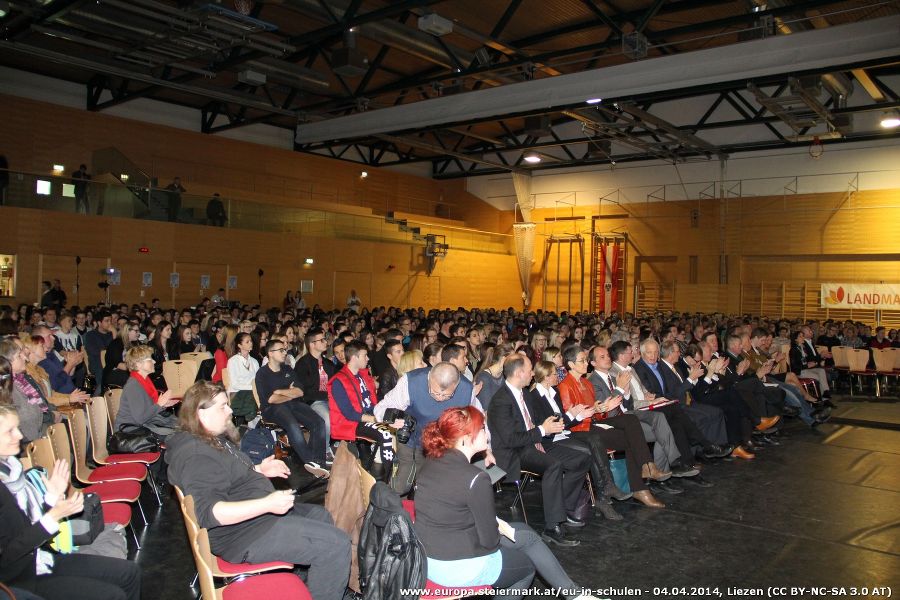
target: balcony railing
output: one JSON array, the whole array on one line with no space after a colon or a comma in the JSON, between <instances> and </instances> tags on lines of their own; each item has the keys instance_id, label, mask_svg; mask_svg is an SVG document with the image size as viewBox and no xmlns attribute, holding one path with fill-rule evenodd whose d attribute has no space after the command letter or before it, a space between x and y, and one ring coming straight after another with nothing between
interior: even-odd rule
<instances>
[{"instance_id":1,"label":"balcony railing","mask_svg":"<svg viewBox=\"0 0 900 600\"><path fill-rule=\"evenodd\" d=\"M218 226L210 211L212 196L186 193L176 194L164 188L134 182L145 178L127 173L98 175L83 186L85 203L76 198L79 184L67 173L48 175L8 171L9 181L4 200L7 206L135 219L165 221L201 226ZM397 224L388 222L381 216L339 212L256 202L240 198L223 196L218 199L224 208L226 228L419 245L424 246L426 234L443 235L450 248L513 255L512 235L437 224L427 224L428 216L408 225L421 228L418 237L409 231L401 231Z\"/></svg>"}]
</instances>

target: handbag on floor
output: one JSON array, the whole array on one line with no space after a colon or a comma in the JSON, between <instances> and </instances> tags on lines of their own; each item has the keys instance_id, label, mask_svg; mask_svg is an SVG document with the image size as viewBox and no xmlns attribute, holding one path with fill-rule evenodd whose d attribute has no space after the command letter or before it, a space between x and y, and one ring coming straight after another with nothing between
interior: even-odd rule
<instances>
[{"instance_id":1,"label":"handbag on floor","mask_svg":"<svg viewBox=\"0 0 900 600\"><path fill-rule=\"evenodd\" d=\"M136 453L157 452L160 448L160 441L156 434L146 427L129 425L122 425L119 429L111 435L107 442L107 448L110 454L129 454Z\"/></svg>"}]
</instances>

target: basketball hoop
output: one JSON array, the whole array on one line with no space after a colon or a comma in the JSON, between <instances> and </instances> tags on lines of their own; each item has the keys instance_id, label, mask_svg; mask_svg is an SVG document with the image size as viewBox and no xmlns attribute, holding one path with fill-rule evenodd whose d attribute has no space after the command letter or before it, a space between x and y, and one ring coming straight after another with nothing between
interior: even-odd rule
<instances>
[{"instance_id":1,"label":"basketball hoop","mask_svg":"<svg viewBox=\"0 0 900 600\"><path fill-rule=\"evenodd\" d=\"M234 0L235 10L240 13L244 15L249 15L253 7L253 0Z\"/></svg>"},{"instance_id":2,"label":"basketball hoop","mask_svg":"<svg viewBox=\"0 0 900 600\"><path fill-rule=\"evenodd\" d=\"M815 136L809 148L809 154L813 159L817 160L823 155L824 151L824 147L818 136Z\"/></svg>"}]
</instances>

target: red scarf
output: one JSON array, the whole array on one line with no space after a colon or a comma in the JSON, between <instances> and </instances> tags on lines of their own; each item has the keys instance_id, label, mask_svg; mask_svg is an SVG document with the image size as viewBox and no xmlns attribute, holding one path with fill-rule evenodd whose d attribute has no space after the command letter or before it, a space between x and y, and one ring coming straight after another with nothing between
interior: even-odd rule
<instances>
[{"instance_id":1,"label":"red scarf","mask_svg":"<svg viewBox=\"0 0 900 600\"><path fill-rule=\"evenodd\" d=\"M152 400L154 404L158 402L159 393L149 378L142 376L138 371L131 371L130 377L137 381Z\"/></svg>"}]
</instances>

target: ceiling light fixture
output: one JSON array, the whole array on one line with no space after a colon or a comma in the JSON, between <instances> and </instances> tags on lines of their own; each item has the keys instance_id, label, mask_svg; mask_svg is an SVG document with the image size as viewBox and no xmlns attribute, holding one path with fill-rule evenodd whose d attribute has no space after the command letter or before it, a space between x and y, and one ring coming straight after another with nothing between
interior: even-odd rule
<instances>
[{"instance_id":1,"label":"ceiling light fixture","mask_svg":"<svg viewBox=\"0 0 900 600\"><path fill-rule=\"evenodd\" d=\"M591 98L584 101L588 104L597 104L602 102L604 100L601 98Z\"/></svg>"},{"instance_id":2,"label":"ceiling light fixture","mask_svg":"<svg viewBox=\"0 0 900 600\"><path fill-rule=\"evenodd\" d=\"M523 157L524 161L532 164L536 164L542 162L542 158L540 154L536 152L527 152Z\"/></svg>"},{"instance_id":3,"label":"ceiling light fixture","mask_svg":"<svg viewBox=\"0 0 900 600\"><path fill-rule=\"evenodd\" d=\"M887 129L895 128L900 127L900 114L896 111L892 110L888 110L883 113L880 123L881 127Z\"/></svg>"},{"instance_id":4,"label":"ceiling light fixture","mask_svg":"<svg viewBox=\"0 0 900 600\"><path fill-rule=\"evenodd\" d=\"M360 178L367 178L368 176L368 172L366 171L361 171L360 176Z\"/></svg>"}]
</instances>

